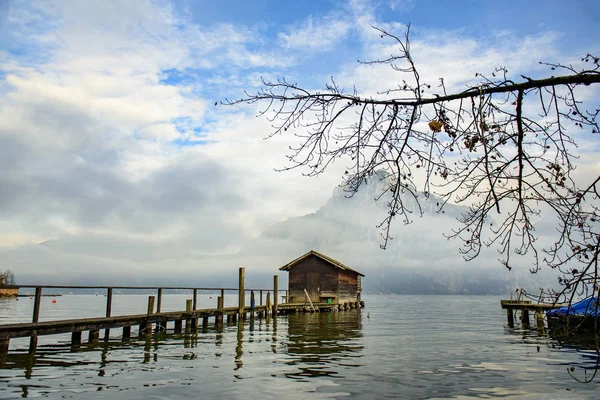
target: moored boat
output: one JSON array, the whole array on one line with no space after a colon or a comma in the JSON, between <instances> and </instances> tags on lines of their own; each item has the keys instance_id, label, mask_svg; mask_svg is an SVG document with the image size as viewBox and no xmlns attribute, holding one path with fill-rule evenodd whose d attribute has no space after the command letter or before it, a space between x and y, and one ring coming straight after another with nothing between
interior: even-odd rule
<instances>
[{"instance_id":1,"label":"moored boat","mask_svg":"<svg viewBox=\"0 0 600 400\"><path fill-rule=\"evenodd\" d=\"M546 313L549 327L551 330L560 331L567 333L571 332L586 333L596 333L600 332L600 322L598 315L600 300L598 296L592 296L570 305L550 310Z\"/></svg>"}]
</instances>

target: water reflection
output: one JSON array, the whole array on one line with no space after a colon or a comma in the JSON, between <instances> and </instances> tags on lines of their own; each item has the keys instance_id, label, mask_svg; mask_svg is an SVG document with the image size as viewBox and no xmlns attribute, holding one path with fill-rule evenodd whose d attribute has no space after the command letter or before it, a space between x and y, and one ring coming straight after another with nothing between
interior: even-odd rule
<instances>
[{"instance_id":1,"label":"water reflection","mask_svg":"<svg viewBox=\"0 0 600 400\"><path fill-rule=\"evenodd\" d=\"M506 328L505 333L516 342L526 346L535 345L536 353L544 352L544 348L548 349L552 352L558 352L553 360L548 364L563 367L573 379L582 382L588 382L594 379L598 372L600 365L600 354L597 349L600 349L600 338L592 334L567 332L563 329L539 329L522 327L520 328Z\"/></svg>"},{"instance_id":2,"label":"water reflection","mask_svg":"<svg viewBox=\"0 0 600 400\"><path fill-rule=\"evenodd\" d=\"M285 375L289 378L301 379L325 376L332 377L342 377L341 373L347 368L360 366L360 358L363 347L359 339L362 338L361 310L352 310L347 312L303 314L289 316L288 323L288 339L286 352L290 358L287 365L294 366L298 369Z\"/></svg>"}]
</instances>

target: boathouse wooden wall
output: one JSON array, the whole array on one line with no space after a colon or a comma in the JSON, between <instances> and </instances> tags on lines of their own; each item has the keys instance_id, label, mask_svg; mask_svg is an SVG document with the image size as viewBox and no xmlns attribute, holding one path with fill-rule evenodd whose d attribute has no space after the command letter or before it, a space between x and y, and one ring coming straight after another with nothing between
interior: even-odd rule
<instances>
[{"instance_id":1,"label":"boathouse wooden wall","mask_svg":"<svg viewBox=\"0 0 600 400\"><path fill-rule=\"evenodd\" d=\"M306 289L313 302L317 302L326 301L327 298L333 298L335 303L341 304L349 302L354 302L358 301L358 272L341 270L315 255L311 255L294 266L289 271L289 294L291 302L300 302L305 301L306 297L303 289Z\"/></svg>"}]
</instances>

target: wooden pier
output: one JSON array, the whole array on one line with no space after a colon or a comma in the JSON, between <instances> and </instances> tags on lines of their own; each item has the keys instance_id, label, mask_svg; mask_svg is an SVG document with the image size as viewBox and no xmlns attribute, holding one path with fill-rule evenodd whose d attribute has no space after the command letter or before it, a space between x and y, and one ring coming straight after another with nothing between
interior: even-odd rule
<instances>
[{"instance_id":1,"label":"wooden pier","mask_svg":"<svg viewBox=\"0 0 600 400\"><path fill-rule=\"evenodd\" d=\"M29 353L35 353L38 336L71 333L71 341L73 345L81 344L83 332L88 332L88 343L98 342L100 335L100 331L104 329L104 339L108 341L110 329L122 329L122 338L131 338L132 327L138 327L138 335L148 335L166 330L170 322L175 333L183 332L185 321L185 330L197 330L201 320L202 327L208 327L210 320L218 326L223 324L224 318L229 322L270 315L275 316L280 313L289 313L329 311L341 311L365 306L363 301L340 304L318 303L279 303L278 276L274 276L273 289L245 289L245 269L240 267L238 288L142 287L55 286L11 286L15 288L35 288L32 322L0 325L0 357L5 356L9 351L10 338L30 337ZM104 317L73 319L39 322L40 308L43 289L106 289L106 313ZM147 312L143 314L112 316L112 303L114 289L133 289L156 290L156 296L149 296ZM165 312L161 310L163 292L166 289L188 290L193 292L193 298L186 300L185 311ZM198 291L220 292L215 308L197 309L197 297ZM234 307L224 307L225 291L238 291L238 305ZM245 305L246 295L249 291L251 304ZM259 304L255 304L255 291L259 296ZM288 299L287 291L283 291L282 299ZM266 301L263 305L263 296L266 292Z\"/></svg>"},{"instance_id":2,"label":"wooden pier","mask_svg":"<svg viewBox=\"0 0 600 400\"><path fill-rule=\"evenodd\" d=\"M515 311L520 311L520 316L522 327L526 329L530 329L529 313L530 311L535 313L535 317L538 330L544 330L544 312L553 309L563 307L565 304L534 303L528 300L501 300L501 308L506 310L508 325L510 328L514 328L514 317Z\"/></svg>"}]
</instances>

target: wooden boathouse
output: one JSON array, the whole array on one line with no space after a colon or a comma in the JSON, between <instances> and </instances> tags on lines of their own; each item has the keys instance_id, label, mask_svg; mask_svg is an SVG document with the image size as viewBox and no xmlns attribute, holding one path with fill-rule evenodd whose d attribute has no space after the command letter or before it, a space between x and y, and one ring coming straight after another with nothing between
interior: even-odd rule
<instances>
[{"instance_id":1,"label":"wooden boathouse","mask_svg":"<svg viewBox=\"0 0 600 400\"><path fill-rule=\"evenodd\" d=\"M316 251L312 250L280 268L280 270L289 272L288 287L288 303L296 303L308 301L312 303L324 303L351 307L358 306L361 301L361 278L365 275L334 259Z\"/></svg>"}]
</instances>

